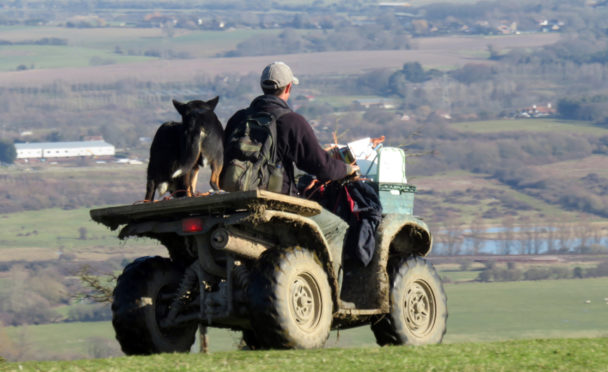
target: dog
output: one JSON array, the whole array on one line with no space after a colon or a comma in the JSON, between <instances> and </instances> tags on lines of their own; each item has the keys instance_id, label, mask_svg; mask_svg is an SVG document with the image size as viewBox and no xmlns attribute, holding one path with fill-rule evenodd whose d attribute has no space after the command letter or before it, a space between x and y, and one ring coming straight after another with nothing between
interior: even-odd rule
<instances>
[{"instance_id":1,"label":"dog","mask_svg":"<svg viewBox=\"0 0 608 372\"><path fill-rule=\"evenodd\" d=\"M159 127L155 135L150 148L150 157L147 172L147 180L145 202L154 202L155 191L160 196L169 191L174 197L191 196L195 195L198 176L199 166L210 165L211 169L210 185L215 191L219 190L219 178L223 165L223 128L214 111L220 97L216 97L208 101L195 100L185 103L173 100L173 105L182 117L182 122L166 122Z\"/></svg>"}]
</instances>

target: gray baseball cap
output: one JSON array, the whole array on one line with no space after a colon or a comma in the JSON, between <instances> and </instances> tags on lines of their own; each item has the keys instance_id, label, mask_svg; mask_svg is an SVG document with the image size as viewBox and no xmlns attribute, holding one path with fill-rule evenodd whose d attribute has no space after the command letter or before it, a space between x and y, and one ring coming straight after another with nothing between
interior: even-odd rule
<instances>
[{"instance_id":1,"label":"gray baseball cap","mask_svg":"<svg viewBox=\"0 0 608 372\"><path fill-rule=\"evenodd\" d=\"M266 66L262 73L260 81L262 88L275 89L286 87L289 83L293 83L295 85L299 84L299 80L294 76L289 66L283 62L277 61Z\"/></svg>"}]
</instances>

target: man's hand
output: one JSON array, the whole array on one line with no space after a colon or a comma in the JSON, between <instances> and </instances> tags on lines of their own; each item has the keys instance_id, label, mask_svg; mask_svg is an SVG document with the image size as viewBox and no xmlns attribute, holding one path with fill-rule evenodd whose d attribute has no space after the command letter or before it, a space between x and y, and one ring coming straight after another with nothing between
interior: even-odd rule
<instances>
[{"instance_id":1,"label":"man's hand","mask_svg":"<svg viewBox=\"0 0 608 372\"><path fill-rule=\"evenodd\" d=\"M358 181L360 178L360 168L358 165L354 164L347 164L347 175L346 179L350 181Z\"/></svg>"}]
</instances>

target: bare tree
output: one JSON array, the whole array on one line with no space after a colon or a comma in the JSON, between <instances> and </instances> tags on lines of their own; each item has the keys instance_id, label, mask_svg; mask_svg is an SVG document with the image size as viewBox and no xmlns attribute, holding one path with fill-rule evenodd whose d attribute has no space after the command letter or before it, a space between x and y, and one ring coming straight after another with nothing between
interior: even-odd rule
<instances>
[{"instance_id":1,"label":"bare tree","mask_svg":"<svg viewBox=\"0 0 608 372\"><path fill-rule=\"evenodd\" d=\"M562 222L558 224L557 231L557 235L559 243L559 248L560 252L565 253L569 251L572 237L572 229L570 224L566 222L562 221Z\"/></svg>"},{"instance_id":2,"label":"bare tree","mask_svg":"<svg viewBox=\"0 0 608 372\"><path fill-rule=\"evenodd\" d=\"M113 288L117 278L115 275L103 276L93 274L90 266L86 265L79 270L77 275L86 287L86 289L83 293L79 293L78 296L100 303L107 302L111 303L113 299Z\"/></svg>"},{"instance_id":3,"label":"bare tree","mask_svg":"<svg viewBox=\"0 0 608 372\"><path fill-rule=\"evenodd\" d=\"M586 253L589 249L593 234L593 229L588 219L583 217L578 223L574 225L574 233L575 237L578 242L578 246L577 247L578 253Z\"/></svg>"},{"instance_id":4,"label":"bare tree","mask_svg":"<svg viewBox=\"0 0 608 372\"><path fill-rule=\"evenodd\" d=\"M512 253L513 246L514 240L514 220L512 216L508 216L502 220L502 225L503 230L499 235L501 240L502 252L500 252L504 255L508 255Z\"/></svg>"},{"instance_id":5,"label":"bare tree","mask_svg":"<svg viewBox=\"0 0 608 372\"><path fill-rule=\"evenodd\" d=\"M442 232L440 237L440 241L444 244L445 250L446 255L451 256L461 254L461 245L463 238L462 232L459 223L452 216L448 216L448 217L442 224Z\"/></svg>"},{"instance_id":6,"label":"bare tree","mask_svg":"<svg viewBox=\"0 0 608 372\"><path fill-rule=\"evenodd\" d=\"M79 240L87 240L87 234L88 232L86 228L85 227L81 227L78 229L79 235Z\"/></svg>"},{"instance_id":7,"label":"bare tree","mask_svg":"<svg viewBox=\"0 0 608 372\"><path fill-rule=\"evenodd\" d=\"M526 234L528 238L528 254L532 254L539 255L544 241L543 233L547 230L542 226L537 225L539 224L534 223L530 223L526 225Z\"/></svg>"},{"instance_id":8,"label":"bare tree","mask_svg":"<svg viewBox=\"0 0 608 372\"><path fill-rule=\"evenodd\" d=\"M478 255L484 243L485 239L484 234L487 228L484 224L483 219L478 217L471 221L469 227L470 235L471 255Z\"/></svg>"},{"instance_id":9,"label":"bare tree","mask_svg":"<svg viewBox=\"0 0 608 372\"><path fill-rule=\"evenodd\" d=\"M596 224L592 225L591 224L592 232L592 240L593 244L598 245L600 245L605 234L604 228L600 225Z\"/></svg>"},{"instance_id":10,"label":"bare tree","mask_svg":"<svg viewBox=\"0 0 608 372\"><path fill-rule=\"evenodd\" d=\"M554 253L556 249L556 245L557 227L554 219L550 219L546 221L545 222L546 227L545 232L545 239L547 247L547 254L552 254Z\"/></svg>"},{"instance_id":11,"label":"bare tree","mask_svg":"<svg viewBox=\"0 0 608 372\"><path fill-rule=\"evenodd\" d=\"M518 232L513 231L513 234L519 244L519 250L520 254L531 254L531 231L527 228L529 225L529 220L526 218L521 218L519 222L520 227Z\"/></svg>"}]
</instances>

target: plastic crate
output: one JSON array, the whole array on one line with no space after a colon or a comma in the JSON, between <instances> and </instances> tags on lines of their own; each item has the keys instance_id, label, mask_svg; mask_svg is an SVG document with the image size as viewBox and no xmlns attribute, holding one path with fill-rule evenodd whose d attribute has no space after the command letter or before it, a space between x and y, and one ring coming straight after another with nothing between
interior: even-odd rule
<instances>
[{"instance_id":1,"label":"plastic crate","mask_svg":"<svg viewBox=\"0 0 608 372\"><path fill-rule=\"evenodd\" d=\"M381 147L376 150L368 149L357 142L365 142L365 139L354 143L358 146L353 147L353 153L360 168L362 176L366 179L368 179L378 192L383 209L383 213L395 213L413 215L415 186L407 184L406 173L406 154L401 148L393 147Z\"/></svg>"},{"instance_id":2,"label":"plastic crate","mask_svg":"<svg viewBox=\"0 0 608 372\"><path fill-rule=\"evenodd\" d=\"M382 147L375 152L376 154L373 158L369 157L366 159L357 159L357 163L360 167L362 176L378 183L403 184L407 184L406 173L406 157L405 153L402 149L393 147Z\"/></svg>"},{"instance_id":3,"label":"plastic crate","mask_svg":"<svg viewBox=\"0 0 608 372\"><path fill-rule=\"evenodd\" d=\"M415 185L384 183L377 184L379 196L383 209L383 213L395 213L412 215L414 206L414 196L416 189Z\"/></svg>"}]
</instances>

